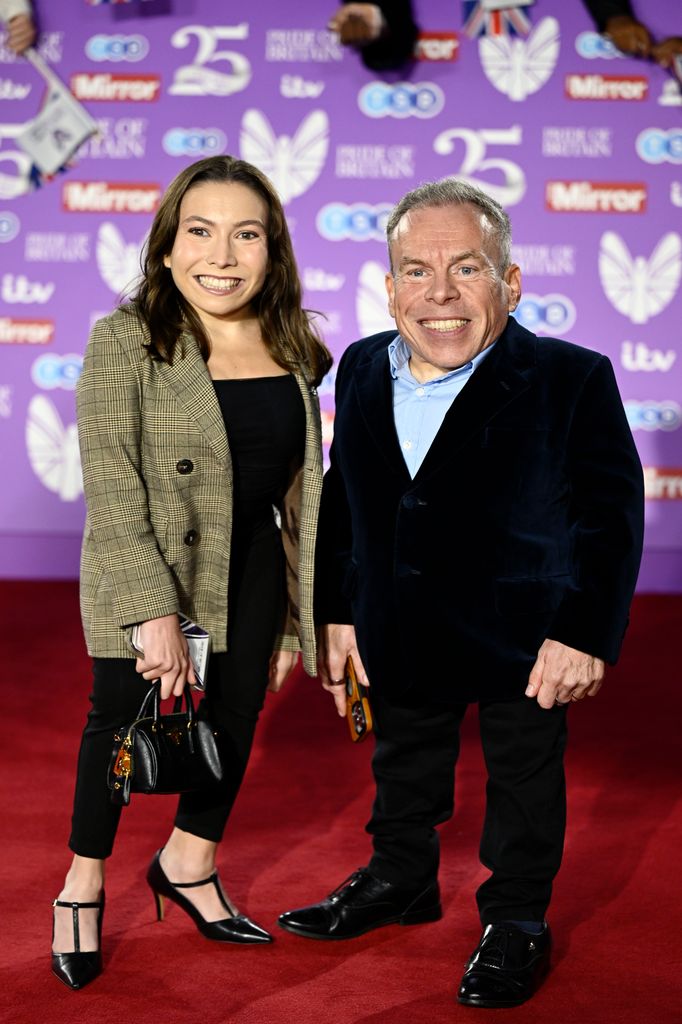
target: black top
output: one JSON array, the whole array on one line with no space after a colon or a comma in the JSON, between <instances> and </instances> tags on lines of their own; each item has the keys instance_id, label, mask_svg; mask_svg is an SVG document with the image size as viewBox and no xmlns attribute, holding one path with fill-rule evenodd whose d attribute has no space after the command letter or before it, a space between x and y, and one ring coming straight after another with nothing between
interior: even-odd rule
<instances>
[{"instance_id":1,"label":"black top","mask_svg":"<svg viewBox=\"0 0 682 1024\"><path fill-rule=\"evenodd\" d=\"M239 526L255 529L264 523L273 521L272 505L279 506L293 473L302 464L305 441L306 420L304 405L296 379L290 374L269 377L217 380L213 382L224 419L234 472L234 518Z\"/></svg>"}]
</instances>

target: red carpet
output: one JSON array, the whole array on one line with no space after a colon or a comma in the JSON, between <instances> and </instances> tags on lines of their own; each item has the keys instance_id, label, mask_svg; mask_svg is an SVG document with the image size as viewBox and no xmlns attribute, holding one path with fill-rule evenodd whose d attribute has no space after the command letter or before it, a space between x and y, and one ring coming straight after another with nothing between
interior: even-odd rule
<instances>
[{"instance_id":1,"label":"red carpet","mask_svg":"<svg viewBox=\"0 0 682 1024\"><path fill-rule=\"evenodd\" d=\"M106 973L84 992L71 993L49 972L50 902L59 890L69 854L65 849L77 744L87 702L89 670L80 635L75 584L0 582L0 606L5 670L1 720L3 812L0 1020L22 1024L138 1024L424 1024L499 1019L535 1024L666 1024L682 1020L679 936L682 932L678 858L682 828L679 800L680 726L679 632L682 621L682 597L638 597L622 663L610 673L599 697L571 710L569 829L564 866L557 882L550 918L555 935L555 966L541 992L526 1006L508 1011L479 1011L457 1006L453 991L479 932L472 891L484 875L476 855L483 804L483 776L473 710L467 720L459 772L457 817L443 829L443 921L413 928L388 927L347 943L310 942L275 928L278 912L320 898L367 858L368 840L363 831L371 800L370 746L353 748L318 684L301 675L281 695L269 697L249 772L221 851L220 864L226 887L239 906L277 934L270 948L216 947L200 936L186 916L171 906L165 923L156 924L152 897L143 880L147 862L168 833L173 798L136 797L124 817L118 845L109 867L104 947Z\"/></svg>"}]
</instances>

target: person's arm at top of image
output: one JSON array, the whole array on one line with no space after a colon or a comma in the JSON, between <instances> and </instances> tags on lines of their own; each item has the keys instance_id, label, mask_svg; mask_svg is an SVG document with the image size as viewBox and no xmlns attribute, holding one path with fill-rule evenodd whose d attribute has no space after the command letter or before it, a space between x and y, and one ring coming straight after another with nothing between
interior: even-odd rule
<instances>
[{"instance_id":1,"label":"person's arm at top of image","mask_svg":"<svg viewBox=\"0 0 682 1024\"><path fill-rule=\"evenodd\" d=\"M32 45L36 37L36 28L33 20L31 4L26 0L0 0L0 20L5 23L7 30L7 44L11 50L19 55Z\"/></svg>"},{"instance_id":2,"label":"person's arm at top of image","mask_svg":"<svg viewBox=\"0 0 682 1024\"><path fill-rule=\"evenodd\" d=\"M411 58L419 29L413 18L411 0L382 0L378 3L365 3L347 2L336 10L328 22L328 28L338 33L341 43L358 49L364 64L369 68L376 71L398 68Z\"/></svg>"}]
</instances>

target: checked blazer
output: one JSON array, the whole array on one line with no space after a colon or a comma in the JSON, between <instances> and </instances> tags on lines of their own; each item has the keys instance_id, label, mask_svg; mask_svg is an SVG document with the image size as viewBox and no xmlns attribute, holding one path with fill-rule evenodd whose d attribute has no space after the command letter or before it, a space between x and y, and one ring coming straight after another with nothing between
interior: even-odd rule
<instances>
[{"instance_id":1,"label":"checked blazer","mask_svg":"<svg viewBox=\"0 0 682 1024\"><path fill-rule=\"evenodd\" d=\"M134 657L127 641L127 626L180 611L209 631L215 652L226 650L232 509L232 463L223 419L208 369L191 334L183 335L172 365L150 359L143 346L149 337L131 307L125 307L98 321L93 328L77 389L78 426L87 512L81 559L81 611L88 652L94 657ZM296 376L306 410L306 437L303 464L292 479L280 510L288 595L287 619L275 644L278 649L301 650L306 672L316 673L315 639L312 608L316 525L322 482L321 429L317 393L298 372Z\"/></svg>"}]
</instances>

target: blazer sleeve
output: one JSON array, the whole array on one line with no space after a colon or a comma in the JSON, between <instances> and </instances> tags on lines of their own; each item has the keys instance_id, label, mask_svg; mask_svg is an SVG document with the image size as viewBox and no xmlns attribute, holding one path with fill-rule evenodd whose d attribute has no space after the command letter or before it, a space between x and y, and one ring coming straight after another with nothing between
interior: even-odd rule
<instances>
[{"instance_id":1,"label":"blazer sleeve","mask_svg":"<svg viewBox=\"0 0 682 1024\"><path fill-rule=\"evenodd\" d=\"M104 565L113 594L113 606L117 623L121 627L179 611L178 598L170 570L161 553L150 521L146 487L141 471L141 414L143 398L142 361L144 356L141 332L139 365L135 366L110 323L110 318L104 318L95 325L89 342L77 388L78 429L87 513L88 543L94 546Z\"/></svg>"},{"instance_id":2,"label":"blazer sleeve","mask_svg":"<svg viewBox=\"0 0 682 1024\"><path fill-rule=\"evenodd\" d=\"M413 16L411 0L380 0L375 4L380 8L386 24L386 31L379 39L359 49L363 63L368 69L379 71L398 68L411 59L418 33L418 27ZM354 0L344 0L345 4Z\"/></svg>"},{"instance_id":3,"label":"blazer sleeve","mask_svg":"<svg viewBox=\"0 0 682 1024\"><path fill-rule=\"evenodd\" d=\"M627 16L634 19L635 17L630 0L583 0L584 5L592 16L599 31L603 32L607 23L610 18L618 16Z\"/></svg>"},{"instance_id":4,"label":"blazer sleeve","mask_svg":"<svg viewBox=\"0 0 682 1024\"><path fill-rule=\"evenodd\" d=\"M644 490L642 469L622 403L611 364L606 357L601 357L585 381L576 406L568 443L570 497L577 583L567 594L557 612L548 636L567 645L615 664L628 620L629 608L636 582L642 552L644 519Z\"/></svg>"}]
</instances>

